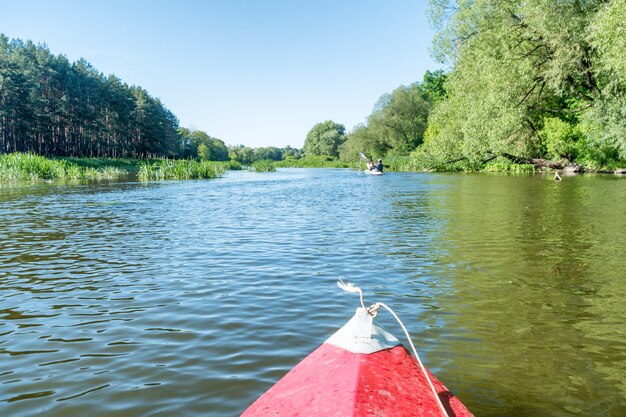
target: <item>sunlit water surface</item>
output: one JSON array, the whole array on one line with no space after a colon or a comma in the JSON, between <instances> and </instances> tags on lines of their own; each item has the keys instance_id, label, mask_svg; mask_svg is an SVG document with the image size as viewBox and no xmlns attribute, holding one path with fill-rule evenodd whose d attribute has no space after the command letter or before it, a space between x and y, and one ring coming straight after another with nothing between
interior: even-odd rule
<instances>
[{"instance_id":1,"label":"sunlit water surface","mask_svg":"<svg viewBox=\"0 0 626 417\"><path fill-rule=\"evenodd\" d=\"M357 307L358 297L340 292L334 284L341 277L365 288L367 304L380 300L393 307L405 322L424 361L477 416L626 416L626 219L626 180L612 177L566 177L560 184L541 176L464 175L390 173L378 178L344 170L290 170L266 174L232 172L220 180L137 183L6 185L0 187L0 416L238 416L249 404L346 321ZM402 334L387 314L378 319L391 333Z\"/></svg>"}]
</instances>

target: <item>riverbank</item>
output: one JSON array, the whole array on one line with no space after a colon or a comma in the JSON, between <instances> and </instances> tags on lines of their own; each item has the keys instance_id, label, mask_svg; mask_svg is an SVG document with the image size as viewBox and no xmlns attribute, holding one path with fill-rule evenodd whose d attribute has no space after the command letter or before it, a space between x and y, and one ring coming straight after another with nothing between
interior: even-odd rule
<instances>
[{"instance_id":1,"label":"riverbank","mask_svg":"<svg viewBox=\"0 0 626 417\"><path fill-rule=\"evenodd\" d=\"M220 177L227 170L235 170L242 169L241 164L232 161L224 162L185 160L114 158L49 158L29 153L13 153L9 154L0 154L0 181L4 182L19 181L56 180L85 180L114 179L126 176L135 176L142 181L172 179L208 179Z\"/></svg>"},{"instance_id":2,"label":"riverbank","mask_svg":"<svg viewBox=\"0 0 626 417\"><path fill-rule=\"evenodd\" d=\"M0 154L0 182L50 180L87 180L112 179L130 176L143 181L155 180L196 179L209 179L221 177L227 170L240 170L246 168L236 161L215 161L115 158L79 158L75 157L49 158L28 153ZM592 170L579 167L575 170L566 168L562 170L525 163L514 163L503 158L497 158L486 163L471 163L466 160L454 161L444 164L431 165L427 160L410 156L395 156L384 158L385 169L389 172L496 172L520 173L557 172L572 173L580 172L625 175L626 169L617 168ZM261 160L247 168L259 172L273 172L277 168L341 168L364 169L363 164L356 161L351 163L329 157L305 157L300 159L290 158L279 161Z\"/></svg>"},{"instance_id":3,"label":"riverbank","mask_svg":"<svg viewBox=\"0 0 626 417\"><path fill-rule=\"evenodd\" d=\"M25 181L62 179L69 180L79 180L109 178L116 178L129 173L124 169L120 168L114 164L86 164L80 165L72 161L61 159L52 159L28 153L12 153L10 154L0 154L0 181Z\"/></svg>"}]
</instances>

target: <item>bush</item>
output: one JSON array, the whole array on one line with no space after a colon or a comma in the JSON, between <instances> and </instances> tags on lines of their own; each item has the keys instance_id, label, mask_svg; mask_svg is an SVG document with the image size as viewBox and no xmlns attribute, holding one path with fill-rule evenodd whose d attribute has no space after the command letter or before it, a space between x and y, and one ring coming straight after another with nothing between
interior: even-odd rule
<instances>
[{"instance_id":1,"label":"bush","mask_svg":"<svg viewBox=\"0 0 626 417\"><path fill-rule=\"evenodd\" d=\"M573 125L558 118L544 118L544 126L542 130L539 134L545 145L549 158L558 159L564 158L570 161L574 161L580 155L581 150L585 148L585 142L584 137L578 127Z\"/></svg>"}]
</instances>

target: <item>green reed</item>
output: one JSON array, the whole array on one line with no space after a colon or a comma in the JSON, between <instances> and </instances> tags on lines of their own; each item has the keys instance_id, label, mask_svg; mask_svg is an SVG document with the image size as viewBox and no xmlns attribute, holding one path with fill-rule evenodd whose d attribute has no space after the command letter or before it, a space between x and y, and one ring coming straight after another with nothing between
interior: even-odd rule
<instances>
[{"instance_id":1,"label":"green reed","mask_svg":"<svg viewBox=\"0 0 626 417\"><path fill-rule=\"evenodd\" d=\"M227 168L227 164L207 161L183 160L159 160L155 161L145 161L140 163L140 167L137 175L139 179L143 181L154 180L169 180L208 179L217 178L223 175Z\"/></svg>"},{"instance_id":2,"label":"green reed","mask_svg":"<svg viewBox=\"0 0 626 417\"><path fill-rule=\"evenodd\" d=\"M117 168L104 168L98 169L90 167L82 167L72 162L66 160L52 159L30 153L12 153L10 154L0 154L0 181L25 181L48 180L77 180L90 179L113 178L127 173Z\"/></svg>"},{"instance_id":3,"label":"green reed","mask_svg":"<svg viewBox=\"0 0 626 417\"><path fill-rule=\"evenodd\" d=\"M251 168L251 170L258 172L275 172L276 170L276 166L274 161L270 160L261 160L254 162Z\"/></svg>"}]
</instances>

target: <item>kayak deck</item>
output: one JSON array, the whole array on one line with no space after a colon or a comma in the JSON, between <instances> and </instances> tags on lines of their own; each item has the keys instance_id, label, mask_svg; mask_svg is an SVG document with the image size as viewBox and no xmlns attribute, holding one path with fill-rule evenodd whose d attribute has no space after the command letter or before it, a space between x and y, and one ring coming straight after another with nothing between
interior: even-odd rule
<instances>
[{"instance_id":1,"label":"kayak deck","mask_svg":"<svg viewBox=\"0 0 626 417\"><path fill-rule=\"evenodd\" d=\"M448 417L470 417L472 413L427 369L428 379L417 361L395 337L376 325L364 309L358 309L354 317L317 349L298 364L245 411L241 417L262 417L271 416L294 417L320 416L329 417L444 417L441 405L445 408ZM440 406L429 384L429 378L439 398Z\"/></svg>"},{"instance_id":2,"label":"kayak deck","mask_svg":"<svg viewBox=\"0 0 626 417\"><path fill-rule=\"evenodd\" d=\"M406 417L436 416L441 417L441 410L432 395L426 379L414 359L402 345L381 351L375 354L356 354L329 344L324 344L296 366L249 408L241 417L292 416L358 417L365 416ZM473 416L465 407L443 384L430 373L430 377L449 416L466 417Z\"/></svg>"}]
</instances>

